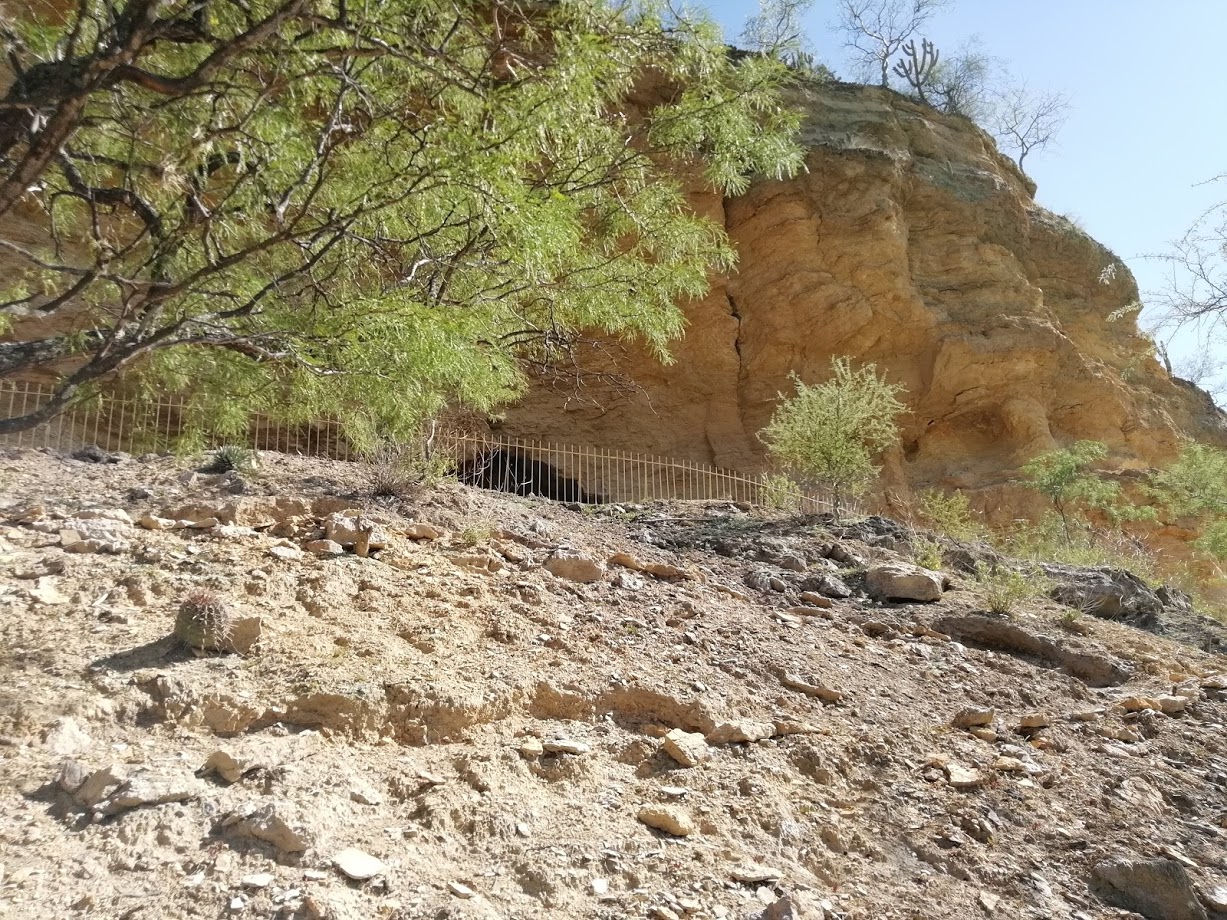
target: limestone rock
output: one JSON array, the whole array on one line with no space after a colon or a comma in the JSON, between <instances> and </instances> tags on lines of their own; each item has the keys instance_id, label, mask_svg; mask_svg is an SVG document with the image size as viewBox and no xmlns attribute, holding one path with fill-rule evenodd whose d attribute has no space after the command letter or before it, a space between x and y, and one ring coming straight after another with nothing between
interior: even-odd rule
<instances>
[{"instance_id":1,"label":"limestone rock","mask_svg":"<svg viewBox=\"0 0 1227 920\"><path fill-rule=\"evenodd\" d=\"M1100 862L1093 867L1091 875L1091 887L1096 895L1112 906L1136 912L1151 920L1206 920L1206 911L1198 900L1184 867L1175 860L1144 860L1115 859Z\"/></svg>"},{"instance_id":2,"label":"limestone rock","mask_svg":"<svg viewBox=\"0 0 1227 920\"><path fill-rule=\"evenodd\" d=\"M333 540L327 539L308 541L303 547L309 552L318 556L329 556L340 555L344 553L344 547L339 543Z\"/></svg>"},{"instance_id":3,"label":"limestone rock","mask_svg":"<svg viewBox=\"0 0 1227 920\"><path fill-rule=\"evenodd\" d=\"M332 860L334 865L346 876L356 881L365 881L383 873L385 869L383 862L377 858L361 850L354 848L348 848L342 850L334 855Z\"/></svg>"},{"instance_id":4,"label":"limestone rock","mask_svg":"<svg viewBox=\"0 0 1227 920\"><path fill-rule=\"evenodd\" d=\"M670 805L652 805L641 808L637 816L638 820L649 827L659 830L674 836L689 836L697 832L697 827L686 810L678 806Z\"/></svg>"},{"instance_id":5,"label":"limestone rock","mask_svg":"<svg viewBox=\"0 0 1227 920\"><path fill-rule=\"evenodd\" d=\"M753 742L771 737L774 733L774 727L773 723L748 720L735 720L722 723L707 734L706 738L709 744L723 744Z\"/></svg>"},{"instance_id":6,"label":"limestone rock","mask_svg":"<svg viewBox=\"0 0 1227 920\"><path fill-rule=\"evenodd\" d=\"M361 513L351 514L335 510L323 520L325 538L353 551L356 555L365 556L371 551L386 548L388 541L387 533L382 525Z\"/></svg>"},{"instance_id":7,"label":"limestone rock","mask_svg":"<svg viewBox=\"0 0 1227 920\"><path fill-rule=\"evenodd\" d=\"M422 522L414 522L407 525L404 531L405 536L409 539L431 541L440 539L443 535L443 531L428 523Z\"/></svg>"},{"instance_id":8,"label":"limestone rock","mask_svg":"<svg viewBox=\"0 0 1227 920\"><path fill-rule=\"evenodd\" d=\"M1069 607L1108 619L1123 620L1139 625L1155 623L1165 608L1164 602L1142 579L1123 569L1082 567L1044 563L1041 568L1045 575L1054 585L1049 594L1053 599Z\"/></svg>"},{"instance_id":9,"label":"limestone rock","mask_svg":"<svg viewBox=\"0 0 1227 920\"><path fill-rule=\"evenodd\" d=\"M581 755L587 753L591 750L590 746L582 742L562 738L558 739L547 740L542 743L543 751L549 753L562 753L574 755Z\"/></svg>"},{"instance_id":10,"label":"limestone rock","mask_svg":"<svg viewBox=\"0 0 1227 920\"><path fill-rule=\"evenodd\" d=\"M941 574L917 566L904 563L892 562L871 566L866 575L866 587L872 598L929 602L940 600L943 594L943 579Z\"/></svg>"},{"instance_id":11,"label":"limestone rock","mask_svg":"<svg viewBox=\"0 0 1227 920\"><path fill-rule=\"evenodd\" d=\"M306 851L311 846L312 836L298 821L296 808L289 802L274 800L244 814L238 815L224 822L222 826L232 828L236 833L269 843L282 853L298 853Z\"/></svg>"},{"instance_id":12,"label":"limestone rock","mask_svg":"<svg viewBox=\"0 0 1227 920\"><path fill-rule=\"evenodd\" d=\"M690 733L680 729L673 729L666 734L661 746L662 751L684 767L695 767L710 757L710 750L703 735L699 733Z\"/></svg>"},{"instance_id":13,"label":"limestone rock","mask_svg":"<svg viewBox=\"0 0 1227 920\"><path fill-rule=\"evenodd\" d=\"M953 718L951 723L954 727L966 729L974 727L991 725L995 718L995 710L991 708L966 707L958 712Z\"/></svg>"},{"instance_id":14,"label":"limestone rock","mask_svg":"<svg viewBox=\"0 0 1227 920\"><path fill-rule=\"evenodd\" d=\"M149 769L142 769L133 773L122 783L111 791L94 809L102 815L113 815L138 807L184 801L199 796L205 788L188 772L165 772Z\"/></svg>"},{"instance_id":15,"label":"limestone rock","mask_svg":"<svg viewBox=\"0 0 1227 920\"><path fill-rule=\"evenodd\" d=\"M87 751L92 746L92 739L74 718L66 717L56 721L47 732L44 738L44 744L50 754L65 757L71 757Z\"/></svg>"},{"instance_id":16,"label":"limestone rock","mask_svg":"<svg viewBox=\"0 0 1227 920\"><path fill-rule=\"evenodd\" d=\"M544 564L545 568L556 577L583 583L591 583L600 581L605 573L605 566L597 560L587 555L566 550L559 550L549 557Z\"/></svg>"}]
</instances>

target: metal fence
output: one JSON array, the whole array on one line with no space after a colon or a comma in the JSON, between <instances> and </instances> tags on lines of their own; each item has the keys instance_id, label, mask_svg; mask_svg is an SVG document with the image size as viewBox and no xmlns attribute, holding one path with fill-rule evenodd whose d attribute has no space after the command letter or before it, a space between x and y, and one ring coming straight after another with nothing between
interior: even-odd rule
<instances>
[{"instance_id":1,"label":"metal fence","mask_svg":"<svg viewBox=\"0 0 1227 920\"><path fill-rule=\"evenodd\" d=\"M778 477L741 473L691 461L642 453L509 437L487 432L471 433L442 432L430 444L430 451L470 484L502 491L580 502L707 501L722 500L791 508L812 514L832 511L832 496L800 492L796 486ZM246 434L223 433L193 422L190 404L178 397L146 398L107 395L78 406L33 429L0 436L0 446L71 451L87 445L135 454L175 449L191 430L190 443L205 449L239 443L252 449L347 461L362 459L360 454L346 438L338 422L324 421L294 425L257 415L250 420ZM0 381L0 419L23 416L45 403L53 395L50 387L30 382Z\"/></svg>"}]
</instances>

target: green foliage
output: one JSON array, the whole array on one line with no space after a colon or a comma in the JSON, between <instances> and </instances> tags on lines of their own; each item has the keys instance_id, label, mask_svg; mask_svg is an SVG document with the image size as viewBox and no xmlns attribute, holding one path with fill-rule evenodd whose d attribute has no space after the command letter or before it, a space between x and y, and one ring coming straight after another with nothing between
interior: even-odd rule
<instances>
[{"instance_id":1,"label":"green foliage","mask_svg":"<svg viewBox=\"0 0 1227 920\"><path fill-rule=\"evenodd\" d=\"M944 563L942 547L940 543L934 539L917 534L913 534L909 540L913 561L918 565L931 570L940 570Z\"/></svg>"},{"instance_id":2,"label":"green foliage","mask_svg":"<svg viewBox=\"0 0 1227 920\"><path fill-rule=\"evenodd\" d=\"M1003 549L1012 555L1037 562L1052 562L1080 566L1121 568L1132 572L1156 587L1163 583L1155 557L1143 544L1118 529L1096 531L1083 524L1067 532L1064 522L1055 514L1050 514L1037 523L1018 520L1004 538L998 541Z\"/></svg>"},{"instance_id":3,"label":"green foliage","mask_svg":"<svg viewBox=\"0 0 1227 920\"><path fill-rule=\"evenodd\" d=\"M1220 562L1227 562L1227 519L1221 518L1213 521L1205 527L1202 534L1193 544Z\"/></svg>"},{"instance_id":4,"label":"green foliage","mask_svg":"<svg viewBox=\"0 0 1227 920\"><path fill-rule=\"evenodd\" d=\"M372 497L406 497L422 486L434 486L444 480L452 469L451 458L431 451L429 443L423 435L404 441L381 441L361 453Z\"/></svg>"},{"instance_id":5,"label":"green foliage","mask_svg":"<svg viewBox=\"0 0 1227 920\"><path fill-rule=\"evenodd\" d=\"M1197 518L1203 533L1193 544L1220 562L1227 561L1227 451L1189 440L1184 445L1176 462L1153 477L1151 495L1175 515Z\"/></svg>"},{"instance_id":6,"label":"green foliage","mask_svg":"<svg viewBox=\"0 0 1227 920\"><path fill-rule=\"evenodd\" d=\"M803 497L802 489L794 480L785 475L767 473L762 476L762 493L764 502L768 507L778 510L790 512L795 512L800 509Z\"/></svg>"},{"instance_id":7,"label":"green foliage","mask_svg":"<svg viewBox=\"0 0 1227 920\"><path fill-rule=\"evenodd\" d=\"M1227 450L1218 449L1195 441L1189 441L1184 445L1176 462L1156 475L1153 480L1155 496L1177 515L1227 515Z\"/></svg>"},{"instance_id":8,"label":"green foliage","mask_svg":"<svg viewBox=\"0 0 1227 920\"><path fill-rule=\"evenodd\" d=\"M60 18L40 18L40 5L17 6L5 26L9 62L21 74L0 102L14 117L0 122L0 218L27 189L48 215L45 238L9 250L24 265L0 297L0 315L37 307L50 320L71 309L78 334L0 346L0 373L59 366L67 354L78 356L53 405L64 406L81 383L140 365L150 388L191 393L189 410L211 425L235 432L256 411L290 423L335 417L359 445L406 436L449 401L487 411L516 397L526 384L525 366L546 370L586 331L639 342L663 359L684 325L676 301L705 293L711 271L731 268L735 257L722 227L688 208L685 191L699 178L712 190L738 194L757 173L781 178L799 169L798 114L779 100L788 67L767 55L734 60L710 21L668 18L664 2L509 4L404 0L338 6L333 0L85 1ZM45 163L26 115L65 133ZM104 73L78 106L75 73Z\"/></svg>"},{"instance_id":9,"label":"green foliage","mask_svg":"<svg viewBox=\"0 0 1227 920\"><path fill-rule=\"evenodd\" d=\"M210 459L199 471L203 473L214 474L221 474L229 472L250 473L254 472L257 466L256 456L251 449L238 445L224 445L214 451Z\"/></svg>"},{"instance_id":10,"label":"green foliage","mask_svg":"<svg viewBox=\"0 0 1227 920\"><path fill-rule=\"evenodd\" d=\"M1066 541L1072 545L1075 541L1075 532L1081 530L1089 532L1085 517L1086 511L1097 511L1107 516L1113 523L1154 517L1153 509L1134 505L1126 501L1119 484L1100 478L1092 466L1107 456L1107 446L1100 442L1084 440L1075 443L1072 447L1054 450L1035 458L1021 469L1031 486L1050 500L1062 523Z\"/></svg>"},{"instance_id":11,"label":"green foliage","mask_svg":"<svg viewBox=\"0 0 1227 920\"><path fill-rule=\"evenodd\" d=\"M986 606L991 612L1003 615L1011 615L1022 601L1045 594L1047 586L1045 580L1033 574L1027 575L1005 565L986 566L982 563L978 563L975 571L977 584Z\"/></svg>"},{"instance_id":12,"label":"green foliage","mask_svg":"<svg viewBox=\"0 0 1227 920\"><path fill-rule=\"evenodd\" d=\"M835 496L836 517L849 496L862 494L879 471L872 461L874 454L894 443L898 437L895 418L906 409L896 398L903 388L880 379L873 364L854 371L847 358L832 359L833 377L825 383L809 387L794 375L795 396L783 397L769 424L759 435L776 461L802 482L812 482L831 490Z\"/></svg>"},{"instance_id":13,"label":"green foliage","mask_svg":"<svg viewBox=\"0 0 1227 920\"><path fill-rule=\"evenodd\" d=\"M946 492L930 488L921 494L920 510L922 518L931 529L952 538L966 542L973 542L985 539L988 530L972 508L966 495L962 491Z\"/></svg>"}]
</instances>

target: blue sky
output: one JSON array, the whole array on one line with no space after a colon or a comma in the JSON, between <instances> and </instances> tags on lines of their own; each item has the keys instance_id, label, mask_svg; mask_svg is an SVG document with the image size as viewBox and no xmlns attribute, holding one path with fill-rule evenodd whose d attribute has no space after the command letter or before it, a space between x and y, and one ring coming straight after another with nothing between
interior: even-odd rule
<instances>
[{"instance_id":1,"label":"blue sky","mask_svg":"<svg viewBox=\"0 0 1227 920\"><path fill-rule=\"evenodd\" d=\"M1074 107L1054 149L1030 155L1026 166L1038 185L1037 201L1048 208L1071 217L1129 264L1143 292L1163 285L1163 265L1141 257L1162 250L1208 206L1227 196L1227 188L1196 185L1227 171L1227 83L1223 71L1223 39L1227 34L1227 0L954 0L950 8L936 15L924 31L941 48L953 48L978 33L986 51L1006 61L1012 73L1035 88L1059 90L1068 93ZM852 76L839 36L831 29L836 19L834 0L816 0L805 22L816 57L847 79ZM725 27L726 38L736 39L747 16L757 11L757 0L709 0L703 4ZM1174 353L1188 351L1190 341L1175 342Z\"/></svg>"}]
</instances>

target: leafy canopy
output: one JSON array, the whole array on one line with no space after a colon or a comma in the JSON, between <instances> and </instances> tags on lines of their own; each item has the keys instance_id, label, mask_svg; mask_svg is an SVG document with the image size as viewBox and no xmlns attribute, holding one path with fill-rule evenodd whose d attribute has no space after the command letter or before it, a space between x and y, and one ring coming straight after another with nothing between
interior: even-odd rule
<instances>
[{"instance_id":1,"label":"leafy canopy","mask_svg":"<svg viewBox=\"0 0 1227 920\"><path fill-rule=\"evenodd\" d=\"M730 268L735 258L722 228L688 209L684 192L697 186L738 193L757 172L783 177L800 167L796 114L779 101L784 65L763 56L733 62L711 23L668 16L664 2L445 0L83 0L74 13L56 20L28 7L5 25L17 78L0 104L0 218L36 214L32 239L0 239L0 260L13 268L0 295L0 317L13 320L14 340L0 344L0 376L54 369L61 374L57 397L41 412L3 424L0 430L36 424L80 398L94 384L139 365L150 385L191 391L194 412L238 431L255 410L296 420L338 416L359 439L406 430L450 400L487 410L517 396L529 369L549 369L585 329L643 342L661 357L684 325L676 300L705 293L710 270Z\"/></svg>"},{"instance_id":2,"label":"leafy canopy","mask_svg":"<svg viewBox=\"0 0 1227 920\"><path fill-rule=\"evenodd\" d=\"M810 387L794 375L795 394L783 400L759 436L779 464L802 481L812 481L835 492L837 513L846 496L862 494L878 473L872 456L894 443L898 436L895 419L906 407L896 398L904 389L880 378L873 364L854 370L847 358L833 358L832 379Z\"/></svg>"}]
</instances>

